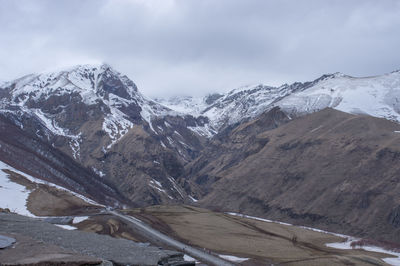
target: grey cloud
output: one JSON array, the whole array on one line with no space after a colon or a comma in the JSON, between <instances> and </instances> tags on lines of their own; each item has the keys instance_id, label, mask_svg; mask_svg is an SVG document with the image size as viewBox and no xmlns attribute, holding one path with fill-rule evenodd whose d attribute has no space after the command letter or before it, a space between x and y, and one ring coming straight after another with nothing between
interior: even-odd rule
<instances>
[{"instance_id":1,"label":"grey cloud","mask_svg":"<svg viewBox=\"0 0 400 266\"><path fill-rule=\"evenodd\" d=\"M72 0L22 1L0 0L0 79L10 79L25 74L73 64L105 61L130 77L137 83L143 93L152 96L165 96L177 94L189 94L200 95L214 91L224 91L250 83L262 83L277 85L288 82L311 80L322 74L339 71L352 75L361 76L386 73L399 68L400 56L400 2L395 0L337 1L304 0L300 1L228 0L89 0L82 1Z\"/></svg>"}]
</instances>

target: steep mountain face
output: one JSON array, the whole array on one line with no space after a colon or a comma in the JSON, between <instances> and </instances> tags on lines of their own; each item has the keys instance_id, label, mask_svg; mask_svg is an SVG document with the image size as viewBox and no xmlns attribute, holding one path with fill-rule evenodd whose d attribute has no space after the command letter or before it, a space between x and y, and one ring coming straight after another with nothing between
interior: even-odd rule
<instances>
[{"instance_id":1,"label":"steep mountain face","mask_svg":"<svg viewBox=\"0 0 400 266\"><path fill-rule=\"evenodd\" d=\"M360 114L360 113L400 122L400 71L396 71L389 74L374 77L356 78L339 73L324 75L311 82L287 84L277 87L272 87L263 85L249 86L233 90L225 94L219 94L209 95L203 98L177 97L168 100L156 99L161 103L173 109L196 116L201 115L208 117L210 121L210 126L216 133L227 127L255 118L264 112L276 107L280 107L282 111L292 117L300 116L319 111L328 107L349 113Z\"/></svg>"},{"instance_id":2,"label":"steep mountain face","mask_svg":"<svg viewBox=\"0 0 400 266\"><path fill-rule=\"evenodd\" d=\"M194 185L199 196L204 195L199 203L204 206L267 217L271 219L312 226L318 228L360 236L393 241L400 239L400 225L399 221L400 199L399 190L400 178L400 124L386 120L362 115L353 115L334 110L328 109L288 121L286 115L279 110L275 109L255 120L241 125L222 138L215 139L203 155L187 166L186 175Z\"/></svg>"},{"instance_id":3,"label":"steep mountain face","mask_svg":"<svg viewBox=\"0 0 400 266\"><path fill-rule=\"evenodd\" d=\"M13 122L0 115L0 161L4 162L40 179L56 184L75 192L93 199L99 203L111 206L120 206L123 204L131 205L129 201L120 195L115 187L109 182L89 169L82 166L65 154L54 148L41 140L36 136L28 133L13 124Z\"/></svg>"},{"instance_id":4,"label":"steep mountain face","mask_svg":"<svg viewBox=\"0 0 400 266\"><path fill-rule=\"evenodd\" d=\"M58 72L36 75L29 75L17 80L4 84L0 91L1 100L0 107L1 114L25 131L70 156L79 163L91 169L117 187L122 194L129 199L144 205L165 202L182 202L188 198L173 178L179 175L184 163L192 159L202 148L206 140L208 119L204 117L194 117L190 115L182 115L148 99L138 92L136 84L107 65L85 65Z\"/></svg>"},{"instance_id":5,"label":"steep mountain face","mask_svg":"<svg viewBox=\"0 0 400 266\"><path fill-rule=\"evenodd\" d=\"M258 119L242 124L233 129L229 128L214 136L207 146L195 160L186 165L182 178L189 180L190 187L186 187L195 197L200 198L212 191L215 182L223 178L223 171L241 162L253 154L257 153L269 142L256 136L260 133L276 128L290 121L289 117L277 107L269 111L260 115Z\"/></svg>"}]
</instances>

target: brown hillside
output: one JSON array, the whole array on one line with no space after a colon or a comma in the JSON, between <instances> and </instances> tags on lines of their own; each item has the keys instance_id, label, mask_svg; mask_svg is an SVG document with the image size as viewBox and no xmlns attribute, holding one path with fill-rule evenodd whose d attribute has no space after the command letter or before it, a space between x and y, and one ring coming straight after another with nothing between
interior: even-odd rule
<instances>
[{"instance_id":1,"label":"brown hillside","mask_svg":"<svg viewBox=\"0 0 400 266\"><path fill-rule=\"evenodd\" d=\"M400 236L400 147L400 125L383 119L364 116L356 116L330 109L325 110L293 120L272 130L267 126L263 132L258 133L260 128L265 127L266 123L259 123L259 119L239 126L223 139L214 141L214 145L187 168L187 173L192 182L203 188L204 198L200 201L203 206L212 207L266 217L298 224L302 224L338 232L399 242ZM274 110L274 118L278 115L279 111ZM236 156L232 151L236 149Z\"/></svg>"}]
</instances>

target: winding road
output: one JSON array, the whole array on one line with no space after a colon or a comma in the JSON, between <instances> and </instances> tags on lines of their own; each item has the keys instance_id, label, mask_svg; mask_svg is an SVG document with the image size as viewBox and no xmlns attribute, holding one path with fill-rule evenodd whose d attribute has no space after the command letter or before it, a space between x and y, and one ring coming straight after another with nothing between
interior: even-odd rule
<instances>
[{"instance_id":1,"label":"winding road","mask_svg":"<svg viewBox=\"0 0 400 266\"><path fill-rule=\"evenodd\" d=\"M111 214L120 218L128 222L145 233L162 242L184 253L194 257L202 261L202 262L220 266L231 266L236 265L218 257L187 245L176 240L152 228L138 219L130 216L124 215L116 211L112 210L108 210L107 213Z\"/></svg>"}]
</instances>

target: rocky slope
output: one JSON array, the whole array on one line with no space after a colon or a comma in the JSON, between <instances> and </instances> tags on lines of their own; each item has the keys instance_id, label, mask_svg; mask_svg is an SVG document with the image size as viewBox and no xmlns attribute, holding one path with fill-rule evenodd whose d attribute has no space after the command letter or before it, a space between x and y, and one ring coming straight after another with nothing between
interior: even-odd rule
<instances>
[{"instance_id":1,"label":"rocky slope","mask_svg":"<svg viewBox=\"0 0 400 266\"><path fill-rule=\"evenodd\" d=\"M267 217L271 219L290 222L365 237L394 241L400 240L400 197L398 193L400 181L400 124L386 120L362 115L353 115L334 110L328 109L289 121L282 111L275 109L257 119L239 126L221 138L215 138L201 156L187 166L185 177L190 179L203 197L199 203L204 206Z\"/></svg>"},{"instance_id":2,"label":"rocky slope","mask_svg":"<svg viewBox=\"0 0 400 266\"><path fill-rule=\"evenodd\" d=\"M92 170L84 167L62 152L41 140L37 136L30 134L13 124L13 122L0 115L0 161L5 163L33 176L48 182L59 185L75 192L93 199L100 203L112 206L121 206L121 204L129 204L128 200L120 195L116 187L102 177L98 175Z\"/></svg>"},{"instance_id":3,"label":"rocky slope","mask_svg":"<svg viewBox=\"0 0 400 266\"><path fill-rule=\"evenodd\" d=\"M68 155L80 164L92 170L115 187L123 196L140 205L168 202L184 202L188 196L173 179L180 174L183 164L196 156L203 146L207 135L207 118L180 114L150 100L139 93L135 84L130 80L107 65L84 65L57 72L26 76L20 79L4 84L0 91L1 100L0 107L0 114L28 134Z\"/></svg>"}]
</instances>

